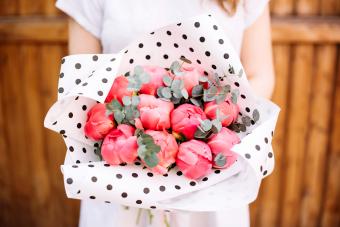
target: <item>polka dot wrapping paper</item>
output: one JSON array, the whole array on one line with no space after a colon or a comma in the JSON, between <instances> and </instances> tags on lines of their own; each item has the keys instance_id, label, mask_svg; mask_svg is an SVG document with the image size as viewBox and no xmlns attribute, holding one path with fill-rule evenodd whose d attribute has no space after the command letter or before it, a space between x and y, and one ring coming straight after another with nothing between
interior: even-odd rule
<instances>
[{"instance_id":1,"label":"polka dot wrapping paper","mask_svg":"<svg viewBox=\"0 0 340 227\"><path fill-rule=\"evenodd\" d=\"M94 55L88 54L67 56L62 59L61 70L58 88L58 101L52 106L47 115L44 123L46 127L59 133L63 136L67 149L65 163L60 167L63 173L66 192L68 197L83 200L95 200L108 203L117 203L129 206L156 209L196 211L214 211L231 207L242 206L255 200L262 179L273 171L274 163L274 157L271 142L279 111L279 107L268 100L256 96L252 91L238 56L226 35L211 15L201 15L194 18L161 28L137 39L117 54L100 54ZM137 65L155 65L165 67L169 67L173 61L177 60L182 56L199 65L211 73L218 73L221 83L230 85L232 89L239 89L239 95L238 104L240 108L239 122L243 116L250 116L256 108L260 114L260 119L247 127L245 132L237 133L242 141L231 149L238 154L238 159L229 169L214 170L204 178L197 180L191 180L183 176L177 168L171 169L168 174L160 175L153 173L140 162L130 165L111 166L100 160L94 151L99 144L85 137L83 128L86 122L87 112L98 102L104 102L107 95L116 76L122 75L131 70Z\"/></svg>"}]
</instances>

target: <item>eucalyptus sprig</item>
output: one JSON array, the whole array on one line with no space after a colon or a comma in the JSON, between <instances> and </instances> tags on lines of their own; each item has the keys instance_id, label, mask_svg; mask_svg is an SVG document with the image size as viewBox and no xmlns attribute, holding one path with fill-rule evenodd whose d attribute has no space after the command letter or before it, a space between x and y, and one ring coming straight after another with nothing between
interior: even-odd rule
<instances>
[{"instance_id":1,"label":"eucalyptus sprig","mask_svg":"<svg viewBox=\"0 0 340 227\"><path fill-rule=\"evenodd\" d=\"M175 104L181 103L180 102L182 98L186 99L190 98L189 97L188 91L185 89L184 85L184 81L181 79L172 78L167 75L163 75L163 80L164 86L162 86L157 89L157 93L158 97L164 100L173 102Z\"/></svg>"},{"instance_id":2,"label":"eucalyptus sprig","mask_svg":"<svg viewBox=\"0 0 340 227\"><path fill-rule=\"evenodd\" d=\"M139 66L135 66L133 73L129 72L125 74L128 80L128 90L138 92L141 88L143 84L150 82L151 78L149 74L148 73L144 71L143 67L138 65Z\"/></svg>"},{"instance_id":3,"label":"eucalyptus sprig","mask_svg":"<svg viewBox=\"0 0 340 227\"><path fill-rule=\"evenodd\" d=\"M247 128L259 121L260 117L260 114L258 110L256 109L254 109L252 113L252 117L246 115L241 117L241 122L236 122L230 125L229 128L234 131L238 133L241 132L246 132Z\"/></svg>"},{"instance_id":4,"label":"eucalyptus sprig","mask_svg":"<svg viewBox=\"0 0 340 227\"><path fill-rule=\"evenodd\" d=\"M143 132L143 130L137 129L135 134L137 135L138 151L137 149L138 155L145 163L148 167L152 168L158 165L159 161L159 159L157 155L158 152L160 152L161 148L160 146L156 144L151 136Z\"/></svg>"},{"instance_id":5,"label":"eucalyptus sprig","mask_svg":"<svg viewBox=\"0 0 340 227\"><path fill-rule=\"evenodd\" d=\"M117 100L115 99L111 101L111 103L106 104L107 114L108 115L112 114L113 113L114 118L117 123L117 124L121 124L125 123L133 125L135 124L134 120L140 116L140 115L139 111L137 107L141 99L137 96L131 96L133 97L128 96L124 96L122 99L123 105Z\"/></svg>"}]
</instances>

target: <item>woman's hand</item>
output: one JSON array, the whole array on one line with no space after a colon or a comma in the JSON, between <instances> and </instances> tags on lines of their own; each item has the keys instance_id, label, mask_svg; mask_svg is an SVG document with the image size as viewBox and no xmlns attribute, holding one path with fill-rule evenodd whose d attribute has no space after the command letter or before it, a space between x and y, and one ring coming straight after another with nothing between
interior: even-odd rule
<instances>
[{"instance_id":1,"label":"woman's hand","mask_svg":"<svg viewBox=\"0 0 340 227\"><path fill-rule=\"evenodd\" d=\"M270 98L273 92L275 80L274 77L274 71L272 55L272 51L270 19L269 7L267 6L261 16L249 27L245 31L242 45L241 56L241 60L251 85L254 90L258 95L268 98Z\"/></svg>"}]
</instances>

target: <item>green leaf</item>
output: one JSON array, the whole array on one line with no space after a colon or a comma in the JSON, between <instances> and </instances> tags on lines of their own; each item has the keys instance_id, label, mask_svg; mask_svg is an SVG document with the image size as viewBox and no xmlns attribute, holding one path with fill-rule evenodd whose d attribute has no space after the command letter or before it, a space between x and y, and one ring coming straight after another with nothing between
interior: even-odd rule
<instances>
[{"instance_id":1,"label":"green leaf","mask_svg":"<svg viewBox=\"0 0 340 227\"><path fill-rule=\"evenodd\" d=\"M214 161L214 162L217 166L222 167L225 165L227 160L226 161L226 156L221 153L219 153L215 156Z\"/></svg>"},{"instance_id":2,"label":"green leaf","mask_svg":"<svg viewBox=\"0 0 340 227\"><path fill-rule=\"evenodd\" d=\"M201 85L197 85L193 87L192 92L192 97L197 97L202 96L203 92L203 86Z\"/></svg>"},{"instance_id":3,"label":"green leaf","mask_svg":"<svg viewBox=\"0 0 340 227\"><path fill-rule=\"evenodd\" d=\"M166 75L164 75L163 78L163 82L166 86L170 87L173 80L170 76Z\"/></svg>"},{"instance_id":4,"label":"green leaf","mask_svg":"<svg viewBox=\"0 0 340 227\"><path fill-rule=\"evenodd\" d=\"M171 90L169 87L165 87L161 89L162 98L163 97L167 99L170 99L172 97Z\"/></svg>"},{"instance_id":5,"label":"green leaf","mask_svg":"<svg viewBox=\"0 0 340 227\"><path fill-rule=\"evenodd\" d=\"M233 65L232 67L229 63L229 67L228 72L231 74L235 74L235 69L234 71Z\"/></svg>"},{"instance_id":6,"label":"green leaf","mask_svg":"<svg viewBox=\"0 0 340 227\"><path fill-rule=\"evenodd\" d=\"M173 97L177 98L178 99L182 98L183 97L182 94L181 90L177 89L175 90L173 90Z\"/></svg>"},{"instance_id":7,"label":"green leaf","mask_svg":"<svg viewBox=\"0 0 340 227\"><path fill-rule=\"evenodd\" d=\"M217 104L219 104L225 101L227 94L223 93L222 94L218 94L215 99Z\"/></svg>"},{"instance_id":8,"label":"green leaf","mask_svg":"<svg viewBox=\"0 0 340 227\"><path fill-rule=\"evenodd\" d=\"M222 124L218 119L214 119L212 122L212 129L211 127L212 132L216 134L216 133L220 132L222 128Z\"/></svg>"},{"instance_id":9,"label":"green leaf","mask_svg":"<svg viewBox=\"0 0 340 227\"><path fill-rule=\"evenodd\" d=\"M202 131L198 129L198 130L195 131L194 137L199 139L203 139L207 138L208 134L209 136L209 131L207 132L202 132Z\"/></svg>"},{"instance_id":10,"label":"green leaf","mask_svg":"<svg viewBox=\"0 0 340 227\"><path fill-rule=\"evenodd\" d=\"M131 97L129 96L124 96L122 99L123 104L126 106L132 105L131 104Z\"/></svg>"},{"instance_id":11,"label":"green leaf","mask_svg":"<svg viewBox=\"0 0 340 227\"><path fill-rule=\"evenodd\" d=\"M201 76L199 79L200 82L208 82L208 77L204 76Z\"/></svg>"},{"instance_id":12,"label":"green leaf","mask_svg":"<svg viewBox=\"0 0 340 227\"><path fill-rule=\"evenodd\" d=\"M175 72L181 71L180 70L181 66L179 62L178 61L174 61L171 65L170 67L170 71L175 74Z\"/></svg>"},{"instance_id":13,"label":"green leaf","mask_svg":"<svg viewBox=\"0 0 340 227\"><path fill-rule=\"evenodd\" d=\"M249 127L251 124L251 118L248 116L243 116L241 119L241 120L244 125Z\"/></svg>"},{"instance_id":14,"label":"green leaf","mask_svg":"<svg viewBox=\"0 0 340 227\"><path fill-rule=\"evenodd\" d=\"M138 105L140 101L140 97L138 96L132 96L131 101L131 105L134 106L138 106Z\"/></svg>"},{"instance_id":15,"label":"green leaf","mask_svg":"<svg viewBox=\"0 0 340 227\"><path fill-rule=\"evenodd\" d=\"M172 97L170 101L175 104L179 104L181 100L181 98ZM168 100L167 99L167 101L168 101Z\"/></svg>"},{"instance_id":16,"label":"green leaf","mask_svg":"<svg viewBox=\"0 0 340 227\"><path fill-rule=\"evenodd\" d=\"M125 117L125 114L120 110L115 110L114 113L114 117L117 123L120 124L121 124Z\"/></svg>"},{"instance_id":17,"label":"green leaf","mask_svg":"<svg viewBox=\"0 0 340 227\"><path fill-rule=\"evenodd\" d=\"M193 104L200 107L202 106L202 104L201 100L193 98L190 99L190 100L192 104Z\"/></svg>"},{"instance_id":18,"label":"green leaf","mask_svg":"<svg viewBox=\"0 0 340 227\"><path fill-rule=\"evenodd\" d=\"M237 94L234 90L231 94L231 100L233 104L237 104L238 94L238 92Z\"/></svg>"},{"instance_id":19,"label":"green leaf","mask_svg":"<svg viewBox=\"0 0 340 227\"><path fill-rule=\"evenodd\" d=\"M138 75L144 72L144 70L142 66L138 65L136 66L135 66L134 70L134 74Z\"/></svg>"},{"instance_id":20,"label":"green leaf","mask_svg":"<svg viewBox=\"0 0 340 227\"><path fill-rule=\"evenodd\" d=\"M184 99L188 99L189 95L186 89L184 87L181 91L181 93L184 98Z\"/></svg>"},{"instance_id":21,"label":"green leaf","mask_svg":"<svg viewBox=\"0 0 340 227\"><path fill-rule=\"evenodd\" d=\"M240 124L239 127L240 131L245 132L246 132L246 126L244 124Z\"/></svg>"},{"instance_id":22,"label":"green leaf","mask_svg":"<svg viewBox=\"0 0 340 227\"><path fill-rule=\"evenodd\" d=\"M144 72L140 74L139 74L137 78L138 78L138 79L142 84L149 83L151 79L151 77L148 73Z\"/></svg>"},{"instance_id":23,"label":"green leaf","mask_svg":"<svg viewBox=\"0 0 340 227\"><path fill-rule=\"evenodd\" d=\"M244 72L242 68L239 70L239 72L237 76L241 78L243 74L243 72Z\"/></svg>"},{"instance_id":24,"label":"green leaf","mask_svg":"<svg viewBox=\"0 0 340 227\"><path fill-rule=\"evenodd\" d=\"M172 82L171 86L171 90L173 91L178 90L180 90L181 82L181 80L180 79L176 79Z\"/></svg>"},{"instance_id":25,"label":"green leaf","mask_svg":"<svg viewBox=\"0 0 340 227\"><path fill-rule=\"evenodd\" d=\"M253 119L256 123L259 119L260 117L260 114L258 110L256 109L254 109L252 116L253 114Z\"/></svg>"},{"instance_id":26,"label":"green leaf","mask_svg":"<svg viewBox=\"0 0 340 227\"><path fill-rule=\"evenodd\" d=\"M164 87L162 86L161 86L157 88L157 95L160 99L161 98L163 97L162 92L161 92Z\"/></svg>"},{"instance_id":27,"label":"green leaf","mask_svg":"<svg viewBox=\"0 0 340 227\"><path fill-rule=\"evenodd\" d=\"M209 131L212 127L212 122L210 120L206 119L207 120L203 120L200 125L205 132Z\"/></svg>"},{"instance_id":28,"label":"green leaf","mask_svg":"<svg viewBox=\"0 0 340 227\"><path fill-rule=\"evenodd\" d=\"M144 161L149 168L152 168L158 165L159 161L159 160L156 154L154 153L150 153L152 154L149 154L144 157Z\"/></svg>"}]
</instances>

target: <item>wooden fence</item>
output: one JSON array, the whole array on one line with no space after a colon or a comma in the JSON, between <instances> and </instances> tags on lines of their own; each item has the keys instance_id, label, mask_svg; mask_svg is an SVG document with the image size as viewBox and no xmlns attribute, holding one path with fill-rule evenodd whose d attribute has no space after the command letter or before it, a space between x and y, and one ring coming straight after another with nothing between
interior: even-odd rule
<instances>
[{"instance_id":1,"label":"wooden fence","mask_svg":"<svg viewBox=\"0 0 340 227\"><path fill-rule=\"evenodd\" d=\"M273 100L282 107L274 142L276 157L276 170L263 183L258 200L251 205L251 216L252 226L310 227L315 226L334 227L340 225L340 180L340 16L340 0L272 0L271 7L273 18L272 26L277 84ZM63 162L65 146L59 136L52 132L43 128L42 124L44 116L49 107L56 99L56 91L60 59L67 54L67 30L65 17L56 10L52 0L0 0L0 227L29 226L46 227L77 226L79 211L79 201L66 199L59 166Z\"/></svg>"}]
</instances>

